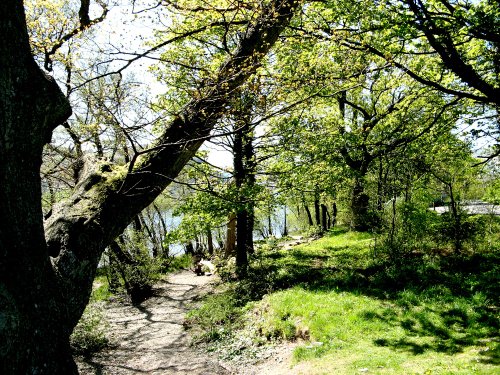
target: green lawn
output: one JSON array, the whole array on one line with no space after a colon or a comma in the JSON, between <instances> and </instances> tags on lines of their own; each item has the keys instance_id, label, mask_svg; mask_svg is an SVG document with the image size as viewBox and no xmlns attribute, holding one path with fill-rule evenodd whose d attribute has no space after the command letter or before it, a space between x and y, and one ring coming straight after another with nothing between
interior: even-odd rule
<instances>
[{"instance_id":1,"label":"green lawn","mask_svg":"<svg viewBox=\"0 0 500 375\"><path fill-rule=\"evenodd\" d=\"M192 313L190 320L204 330L204 339L209 341L249 334L256 346L277 340L297 341L298 345L294 353L294 361L306 366L308 374L349 374L358 373L405 374L500 374L499 310L498 301L500 270L498 254L485 254L456 258L419 255L394 264L385 262L382 255L376 253L370 235L338 229L319 240L287 250L267 252L255 258L248 280L231 285L228 290L209 299L204 307Z\"/></svg>"}]
</instances>

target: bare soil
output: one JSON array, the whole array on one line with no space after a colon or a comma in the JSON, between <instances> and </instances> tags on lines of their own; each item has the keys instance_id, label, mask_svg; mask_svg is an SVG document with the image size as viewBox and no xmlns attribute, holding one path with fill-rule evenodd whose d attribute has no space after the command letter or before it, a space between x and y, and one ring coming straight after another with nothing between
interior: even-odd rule
<instances>
[{"instance_id":1,"label":"bare soil","mask_svg":"<svg viewBox=\"0 0 500 375\"><path fill-rule=\"evenodd\" d=\"M210 353L191 345L191 338L183 326L186 313L193 308L197 300L202 296L213 291L216 276L196 276L192 271L182 271L171 275L164 281L160 282L155 288L153 297L137 306L118 300L106 302L105 317L109 324L107 331L111 342L111 347L89 358L76 358L80 373L84 375L117 375L148 374L155 375L182 374L199 375L216 374L227 375L231 374L252 375L264 374L275 375L297 373L290 370L291 355L293 347L289 344L271 348L263 358L246 361L220 361L215 353Z\"/></svg>"},{"instance_id":2,"label":"bare soil","mask_svg":"<svg viewBox=\"0 0 500 375\"><path fill-rule=\"evenodd\" d=\"M185 315L199 297L211 291L215 280L214 276L197 276L191 271L182 271L172 275L157 285L155 289L155 296L137 306L119 301L111 301L106 303L105 316L109 324L108 331L112 347L95 355L91 359L77 358L77 362L81 375L96 375L105 374L114 375L149 374L153 375L168 374L233 374L215 359L191 346L189 337L183 326Z\"/></svg>"}]
</instances>

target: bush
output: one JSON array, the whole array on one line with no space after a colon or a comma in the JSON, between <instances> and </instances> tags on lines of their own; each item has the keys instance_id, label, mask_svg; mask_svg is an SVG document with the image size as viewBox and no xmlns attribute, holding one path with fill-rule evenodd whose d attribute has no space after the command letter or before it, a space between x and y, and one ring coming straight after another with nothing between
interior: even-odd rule
<instances>
[{"instance_id":1,"label":"bush","mask_svg":"<svg viewBox=\"0 0 500 375\"><path fill-rule=\"evenodd\" d=\"M132 232L130 238L126 238L119 244L115 242L113 250L109 254L110 261L109 268L110 291L115 292L123 286L134 304L140 303L148 298L152 295L152 288L155 282L159 280L162 261L160 258L153 258L149 253L144 236L139 232Z\"/></svg>"},{"instance_id":2,"label":"bush","mask_svg":"<svg viewBox=\"0 0 500 375\"><path fill-rule=\"evenodd\" d=\"M430 211L426 206L406 202L397 205L395 218L393 212L385 212L384 217L384 232L376 238L375 252L379 254L385 254L392 261L401 261L414 252L426 252L435 245L435 235L436 227L440 220L439 216L434 211Z\"/></svg>"},{"instance_id":3,"label":"bush","mask_svg":"<svg viewBox=\"0 0 500 375\"><path fill-rule=\"evenodd\" d=\"M101 350L108 346L109 341L106 335L107 322L104 319L102 310L103 309L96 304L89 304L85 310L81 318L70 337L70 343L74 353L88 356Z\"/></svg>"},{"instance_id":4,"label":"bush","mask_svg":"<svg viewBox=\"0 0 500 375\"><path fill-rule=\"evenodd\" d=\"M134 304L140 303L148 298L152 295L152 288L155 282L159 280L160 277L159 272L160 265L158 260L150 257L149 254L144 253L136 255L134 264L129 264L124 267L125 286L128 294Z\"/></svg>"},{"instance_id":5,"label":"bush","mask_svg":"<svg viewBox=\"0 0 500 375\"><path fill-rule=\"evenodd\" d=\"M435 236L438 241L444 243L451 243L454 245L455 251L460 251L464 245L482 237L485 235L486 219L482 216L476 215L470 216L464 211L459 208L456 217L450 212L443 213L440 217L439 221L435 227Z\"/></svg>"},{"instance_id":6,"label":"bush","mask_svg":"<svg viewBox=\"0 0 500 375\"><path fill-rule=\"evenodd\" d=\"M161 272L171 272L183 269L189 269L192 265L193 261L191 255L187 254L183 254L178 256L174 256L162 261L162 267Z\"/></svg>"},{"instance_id":7,"label":"bush","mask_svg":"<svg viewBox=\"0 0 500 375\"><path fill-rule=\"evenodd\" d=\"M219 257L214 258L214 264L216 265L217 271L222 281L226 282L233 281L237 279L236 264L236 258L234 257L227 259Z\"/></svg>"}]
</instances>

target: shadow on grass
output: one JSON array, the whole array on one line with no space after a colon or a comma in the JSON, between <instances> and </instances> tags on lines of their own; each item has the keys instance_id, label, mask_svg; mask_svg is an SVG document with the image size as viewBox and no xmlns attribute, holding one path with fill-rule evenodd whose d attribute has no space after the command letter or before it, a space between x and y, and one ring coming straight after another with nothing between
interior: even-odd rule
<instances>
[{"instance_id":1,"label":"shadow on grass","mask_svg":"<svg viewBox=\"0 0 500 375\"><path fill-rule=\"evenodd\" d=\"M325 248L329 255L309 253L303 249L293 249L287 252L261 256L249 273L248 279L240 283L237 293L251 300L258 300L266 293L298 286L310 291L342 291L365 295L386 301L391 305L399 306L398 313L389 307L383 313L366 311L360 318L368 320L377 319L402 328L406 334L401 338L381 337L374 340L375 345L406 351L418 355L428 351L450 354L460 353L468 346L488 346L488 350L480 352L482 362L499 365L500 351L499 338L500 254L478 254L467 257L440 257L428 258L421 256L400 260L397 264L377 261L365 262L356 260L357 255L353 253L353 262L349 262L345 246Z\"/></svg>"}]
</instances>

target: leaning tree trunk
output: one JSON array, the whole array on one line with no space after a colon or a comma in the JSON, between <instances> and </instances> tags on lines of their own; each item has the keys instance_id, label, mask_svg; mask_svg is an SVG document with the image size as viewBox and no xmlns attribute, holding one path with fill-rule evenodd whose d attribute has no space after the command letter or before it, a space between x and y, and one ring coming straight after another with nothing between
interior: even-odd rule
<instances>
[{"instance_id":1,"label":"leaning tree trunk","mask_svg":"<svg viewBox=\"0 0 500 375\"><path fill-rule=\"evenodd\" d=\"M304 207L307 215L308 221L309 226L314 226L314 224L311 213L309 208L304 201Z\"/></svg>"},{"instance_id":2,"label":"leaning tree trunk","mask_svg":"<svg viewBox=\"0 0 500 375\"><path fill-rule=\"evenodd\" d=\"M210 87L205 88L199 98L193 99L165 129L153 148L134 157L127 167L121 167L98 161L82 177L71 197L54 206L52 214L44 224L42 216L40 171L43 145L50 141L53 129L69 117L72 109L56 84L41 72L31 55L22 0L1 0L0 6L0 132L0 268L0 374L75 374L77 370L70 353L69 336L88 302L98 262L105 247L120 234L136 215L156 198L195 153L223 113L233 92L252 74L290 19L297 1L274 0L262 10L263 14L241 34L239 48L221 66Z\"/></svg>"}]
</instances>

